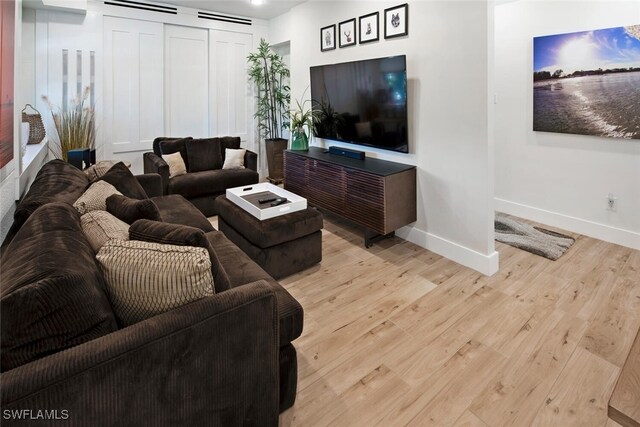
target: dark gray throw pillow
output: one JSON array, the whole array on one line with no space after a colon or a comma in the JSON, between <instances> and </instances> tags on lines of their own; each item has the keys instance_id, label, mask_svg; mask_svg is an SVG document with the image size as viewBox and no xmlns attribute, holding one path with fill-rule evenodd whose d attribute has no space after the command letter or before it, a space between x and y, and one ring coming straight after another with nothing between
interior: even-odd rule
<instances>
[{"instance_id":1,"label":"dark gray throw pillow","mask_svg":"<svg viewBox=\"0 0 640 427\"><path fill-rule=\"evenodd\" d=\"M211 261L212 274L214 278L214 286L216 292L221 292L230 288L229 280L204 232L197 228L179 224L174 224L141 219L134 222L129 229L129 239L164 244L200 247L204 248L208 251Z\"/></svg>"},{"instance_id":2,"label":"dark gray throw pillow","mask_svg":"<svg viewBox=\"0 0 640 427\"><path fill-rule=\"evenodd\" d=\"M119 162L113 166L102 176L93 182L103 180L114 186L119 192L128 197L136 199L147 199L148 197L142 186L128 168L123 162Z\"/></svg>"},{"instance_id":3,"label":"dark gray throw pillow","mask_svg":"<svg viewBox=\"0 0 640 427\"><path fill-rule=\"evenodd\" d=\"M146 219L154 221L162 221L162 219L156 204L150 199L137 200L121 195L114 194L106 199L106 207L108 212L127 224L131 224L140 219Z\"/></svg>"},{"instance_id":4,"label":"dark gray throw pillow","mask_svg":"<svg viewBox=\"0 0 640 427\"><path fill-rule=\"evenodd\" d=\"M221 169L223 164L223 160L221 152L221 144L220 139L216 137L217 138L195 139L186 141L185 144L188 158L189 172L196 172L210 170Z\"/></svg>"}]
</instances>

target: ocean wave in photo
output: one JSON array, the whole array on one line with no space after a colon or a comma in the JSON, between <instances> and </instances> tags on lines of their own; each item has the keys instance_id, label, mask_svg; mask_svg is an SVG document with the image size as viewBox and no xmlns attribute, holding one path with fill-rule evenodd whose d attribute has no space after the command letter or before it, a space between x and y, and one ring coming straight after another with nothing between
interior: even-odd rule
<instances>
[{"instance_id":1,"label":"ocean wave in photo","mask_svg":"<svg viewBox=\"0 0 640 427\"><path fill-rule=\"evenodd\" d=\"M619 73L547 80L534 83L534 131L540 131L591 135L632 139L640 139L640 72Z\"/></svg>"}]
</instances>

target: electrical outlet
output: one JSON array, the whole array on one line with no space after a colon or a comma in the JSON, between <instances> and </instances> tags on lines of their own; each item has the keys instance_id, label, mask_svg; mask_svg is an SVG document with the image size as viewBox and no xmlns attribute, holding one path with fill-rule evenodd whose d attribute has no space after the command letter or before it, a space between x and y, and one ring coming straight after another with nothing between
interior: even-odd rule
<instances>
[{"instance_id":1,"label":"electrical outlet","mask_svg":"<svg viewBox=\"0 0 640 427\"><path fill-rule=\"evenodd\" d=\"M613 193L609 193L606 197L607 203L607 210L615 212L617 207L617 198Z\"/></svg>"}]
</instances>

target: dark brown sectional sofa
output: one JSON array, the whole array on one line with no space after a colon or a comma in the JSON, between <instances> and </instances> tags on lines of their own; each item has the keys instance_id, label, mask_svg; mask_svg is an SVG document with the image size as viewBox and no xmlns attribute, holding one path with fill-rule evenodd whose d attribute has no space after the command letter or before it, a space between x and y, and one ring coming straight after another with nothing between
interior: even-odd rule
<instances>
[{"instance_id":1,"label":"dark brown sectional sofa","mask_svg":"<svg viewBox=\"0 0 640 427\"><path fill-rule=\"evenodd\" d=\"M61 161L53 160L42 168L30 190L17 207L14 225L3 245L1 264L0 304L1 352L0 396L3 413L2 425L45 425L39 416L56 416L56 424L79 426L154 425L261 426L278 425L278 413L294 404L297 384L297 357L292 342L302 333L303 309L290 294L219 231L215 231L206 218L180 196L162 196L161 178L154 173L136 177L158 208L164 221L196 226L203 230L218 259L220 274L224 274L228 289L125 328L119 328L106 296L104 281L93 251L83 236L78 212L71 206L90 183L82 172Z\"/></svg>"},{"instance_id":2,"label":"dark brown sectional sofa","mask_svg":"<svg viewBox=\"0 0 640 427\"><path fill-rule=\"evenodd\" d=\"M244 159L245 169L222 169L225 159L225 149L239 149L241 141L239 137L220 137L196 139L189 137L183 138L159 137L153 141L153 152L143 153L144 173L158 173L162 178L163 194L178 194L183 196L193 204L206 216L217 215L214 202L215 198L225 193L226 189L258 183L259 177L257 170L257 154L247 150ZM168 164L160 157L164 154L180 153L187 167L187 174L174 177L170 177Z\"/></svg>"}]
</instances>

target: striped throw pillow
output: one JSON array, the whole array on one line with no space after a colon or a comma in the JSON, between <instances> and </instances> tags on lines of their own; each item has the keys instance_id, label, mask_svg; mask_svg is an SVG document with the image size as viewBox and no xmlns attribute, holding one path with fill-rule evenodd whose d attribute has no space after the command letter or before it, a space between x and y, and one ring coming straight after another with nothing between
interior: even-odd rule
<instances>
[{"instance_id":1,"label":"striped throw pillow","mask_svg":"<svg viewBox=\"0 0 640 427\"><path fill-rule=\"evenodd\" d=\"M206 249L187 246L177 246L131 240L127 241L110 240L101 248L96 257L107 283L107 292L116 317L122 326L127 326L148 318L214 294L214 287L209 256Z\"/></svg>"},{"instance_id":2,"label":"striped throw pillow","mask_svg":"<svg viewBox=\"0 0 640 427\"><path fill-rule=\"evenodd\" d=\"M82 215L94 210L101 210L106 211L106 199L113 194L122 194L112 185L105 181L96 181L77 199L73 206Z\"/></svg>"},{"instance_id":3,"label":"striped throw pillow","mask_svg":"<svg viewBox=\"0 0 640 427\"><path fill-rule=\"evenodd\" d=\"M106 242L112 239L125 240L129 240L129 225L116 217L107 211L95 210L87 213L81 216L81 226L84 234L87 240L96 254Z\"/></svg>"}]
</instances>

